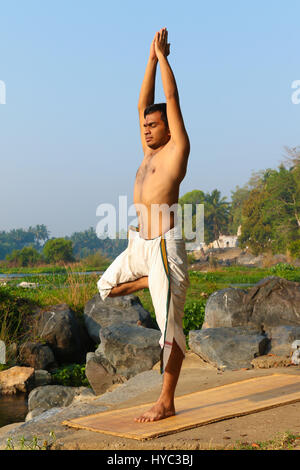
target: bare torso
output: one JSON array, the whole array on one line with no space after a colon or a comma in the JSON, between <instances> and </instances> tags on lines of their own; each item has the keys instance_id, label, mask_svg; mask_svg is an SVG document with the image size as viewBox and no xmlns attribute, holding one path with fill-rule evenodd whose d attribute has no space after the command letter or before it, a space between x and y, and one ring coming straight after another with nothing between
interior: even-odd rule
<instances>
[{"instance_id":1,"label":"bare torso","mask_svg":"<svg viewBox=\"0 0 300 470\"><path fill-rule=\"evenodd\" d=\"M147 151L141 164L136 174L134 189L134 200L139 222L139 231L142 238L151 239L159 236L166 232L174 226L174 214L170 208L173 204L178 204L179 191L179 187L184 175L174 178L169 169L172 156L172 147L168 144L158 151ZM156 210L160 204L166 206L161 206L161 210Z\"/></svg>"}]
</instances>

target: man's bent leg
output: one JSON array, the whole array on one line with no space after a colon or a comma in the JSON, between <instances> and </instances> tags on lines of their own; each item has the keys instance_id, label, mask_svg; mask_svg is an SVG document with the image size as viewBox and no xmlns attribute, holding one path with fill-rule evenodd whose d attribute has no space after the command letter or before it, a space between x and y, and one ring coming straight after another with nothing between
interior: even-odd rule
<instances>
[{"instance_id":1,"label":"man's bent leg","mask_svg":"<svg viewBox=\"0 0 300 470\"><path fill-rule=\"evenodd\" d=\"M118 285L112 288L108 296L109 297L113 297L127 295L142 289L147 288L148 288L148 276L144 276L133 281L126 282L118 284Z\"/></svg>"},{"instance_id":2,"label":"man's bent leg","mask_svg":"<svg viewBox=\"0 0 300 470\"><path fill-rule=\"evenodd\" d=\"M153 407L139 417L134 419L135 421L140 422L154 421L169 417L175 414L175 409L174 400L175 390L178 380L184 355L174 339L171 353L168 362L167 366L165 369L162 390L160 395L157 401Z\"/></svg>"}]
</instances>

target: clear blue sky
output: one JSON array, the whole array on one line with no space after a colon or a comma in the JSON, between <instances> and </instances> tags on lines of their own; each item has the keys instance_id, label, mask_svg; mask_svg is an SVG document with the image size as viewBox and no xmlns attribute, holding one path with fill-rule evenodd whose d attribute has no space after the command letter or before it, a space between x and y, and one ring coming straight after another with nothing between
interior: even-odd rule
<instances>
[{"instance_id":1,"label":"clear blue sky","mask_svg":"<svg viewBox=\"0 0 300 470\"><path fill-rule=\"evenodd\" d=\"M117 203L119 195L126 195L131 205L135 173L143 157L138 128L137 101L152 38L156 30L167 26L171 45L170 62L177 81L183 114L191 143L191 151L188 171L181 187L180 195L197 188L209 193L216 188L230 201L231 190L248 182L252 172L270 167L275 169L283 158L283 146L299 146L300 105L291 104L292 82L300 79L299 58L299 32L300 1L269 0L165 1L117 1L105 2L93 0L11 0L0 4L0 79L6 83L6 105L0 105L1 200L0 213L0 231L45 223L53 236L65 236L97 225L96 208L101 203ZM158 68L156 101L165 101Z\"/></svg>"}]
</instances>

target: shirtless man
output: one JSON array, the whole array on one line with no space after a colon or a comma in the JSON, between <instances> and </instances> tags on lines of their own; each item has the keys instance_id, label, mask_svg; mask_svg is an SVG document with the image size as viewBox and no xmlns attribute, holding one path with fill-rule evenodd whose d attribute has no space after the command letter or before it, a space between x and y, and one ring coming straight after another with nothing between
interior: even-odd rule
<instances>
[{"instance_id":1,"label":"shirtless man","mask_svg":"<svg viewBox=\"0 0 300 470\"><path fill-rule=\"evenodd\" d=\"M154 218L150 208L157 204L165 204L169 207L178 202L180 184L186 173L187 163L190 149L189 140L180 109L178 92L175 79L167 58L169 54L168 33L166 28L162 28L155 36L151 44L150 53L140 93L138 104L139 119L142 145L144 153L144 158L137 172L134 190L134 204L136 205L139 224L139 236L143 239L151 241L168 232L174 225L174 215L167 211L158 218ZM175 414L174 395L184 356L182 349L182 339L180 348L176 342L174 337L174 341L167 343L172 345L167 365L165 369L162 390L158 400L152 408L134 420L138 422L153 421L169 417ZM149 288L148 276L143 276L135 280L127 282L121 282L110 289L107 295L111 297L130 294L144 288ZM163 87L166 100L166 107L162 104L152 106L154 102L155 78L158 61L160 66ZM187 270L179 283L186 288L188 275ZM105 285L103 280L101 287L103 291ZM180 308L183 310L184 301ZM141 206L145 210L140 210Z\"/></svg>"}]
</instances>

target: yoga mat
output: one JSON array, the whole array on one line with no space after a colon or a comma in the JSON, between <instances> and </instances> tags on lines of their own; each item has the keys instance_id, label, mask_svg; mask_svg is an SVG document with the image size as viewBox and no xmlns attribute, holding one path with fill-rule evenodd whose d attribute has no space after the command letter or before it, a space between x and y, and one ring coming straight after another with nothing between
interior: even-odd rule
<instances>
[{"instance_id":1,"label":"yoga mat","mask_svg":"<svg viewBox=\"0 0 300 470\"><path fill-rule=\"evenodd\" d=\"M140 440L146 440L165 435L170 434L230 418L253 413L279 406L300 401L300 376L288 374L274 374L245 380L181 396L175 398L175 405L176 415L158 421L142 423L135 422L134 418L139 416L153 406L154 402L122 409L117 409L77 418L67 421L63 421L62 424L78 429L83 429L116 436Z\"/></svg>"}]
</instances>

